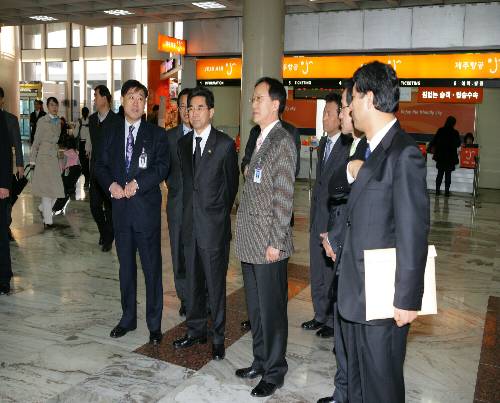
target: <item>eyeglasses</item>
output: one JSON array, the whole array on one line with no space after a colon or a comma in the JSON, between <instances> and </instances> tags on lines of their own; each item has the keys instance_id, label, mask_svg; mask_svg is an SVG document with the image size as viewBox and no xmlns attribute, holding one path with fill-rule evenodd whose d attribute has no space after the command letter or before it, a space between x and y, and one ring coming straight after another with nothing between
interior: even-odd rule
<instances>
[{"instance_id":1,"label":"eyeglasses","mask_svg":"<svg viewBox=\"0 0 500 403\"><path fill-rule=\"evenodd\" d=\"M187 110L189 113L196 112L201 112L206 109L209 109L208 106L204 105L198 105L200 106L192 107L188 107Z\"/></svg>"},{"instance_id":2,"label":"eyeglasses","mask_svg":"<svg viewBox=\"0 0 500 403\"><path fill-rule=\"evenodd\" d=\"M186 110L187 108L187 106L185 105L181 105L177 108L181 110Z\"/></svg>"},{"instance_id":3,"label":"eyeglasses","mask_svg":"<svg viewBox=\"0 0 500 403\"><path fill-rule=\"evenodd\" d=\"M252 105L254 102L261 103L263 99L263 98L270 97L269 95L261 95L259 96L255 96L249 99L249 101Z\"/></svg>"}]
</instances>

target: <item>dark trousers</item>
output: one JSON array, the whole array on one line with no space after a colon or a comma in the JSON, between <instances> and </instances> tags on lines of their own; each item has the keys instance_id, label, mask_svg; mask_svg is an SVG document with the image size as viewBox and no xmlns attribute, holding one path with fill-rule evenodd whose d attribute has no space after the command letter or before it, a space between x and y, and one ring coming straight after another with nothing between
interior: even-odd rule
<instances>
[{"instance_id":1,"label":"dark trousers","mask_svg":"<svg viewBox=\"0 0 500 403\"><path fill-rule=\"evenodd\" d=\"M61 210L66 204L69 199L71 194L75 192L76 188L76 184L81 174L81 170L80 166L73 166L69 168L67 176L63 171L62 178L65 194L65 198L58 198L54 204L52 210L55 212Z\"/></svg>"},{"instance_id":2,"label":"dark trousers","mask_svg":"<svg viewBox=\"0 0 500 403\"><path fill-rule=\"evenodd\" d=\"M450 170L438 170L438 173L436 179L436 191L439 191L442 183L443 177L444 175L445 179L445 191L449 191L451 184L451 177L452 171Z\"/></svg>"},{"instance_id":3,"label":"dark trousers","mask_svg":"<svg viewBox=\"0 0 500 403\"><path fill-rule=\"evenodd\" d=\"M333 279L333 262L326 254L322 245L322 241L318 231L313 224L310 235L310 266L311 294L315 316L314 319L332 328L333 328L333 302L329 296L329 292Z\"/></svg>"},{"instance_id":4,"label":"dark trousers","mask_svg":"<svg viewBox=\"0 0 500 403\"><path fill-rule=\"evenodd\" d=\"M186 268L184 254L184 249L181 236L181 223L169 218L167 214L169 231L171 254L174 278L174 283L177 295L182 304L186 305Z\"/></svg>"},{"instance_id":5,"label":"dark trousers","mask_svg":"<svg viewBox=\"0 0 500 403\"><path fill-rule=\"evenodd\" d=\"M207 290L208 292L208 302L211 312L214 344L224 344L226 315L226 279L229 256L229 243L218 249L201 249L195 239L190 245L184 245L184 252L186 267L186 321L189 337L204 337L207 333Z\"/></svg>"},{"instance_id":6,"label":"dark trousers","mask_svg":"<svg viewBox=\"0 0 500 403\"><path fill-rule=\"evenodd\" d=\"M253 341L253 359L252 367L257 370L264 370L263 380L270 383L279 384L283 382L288 369L286 354L288 331L287 304L288 291L287 276L288 258L277 262L268 264L252 264L241 262L247 303L247 310L250 322Z\"/></svg>"},{"instance_id":7,"label":"dark trousers","mask_svg":"<svg viewBox=\"0 0 500 403\"><path fill-rule=\"evenodd\" d=\"M348 395L349 403L405 403L405 392L403 370L406 351L406 342L409 329L409 324L400 328L394 322L389 325L373 326L350 322L341 317L341 323L343 338L345 342L348 373Z\"/></svg>"},{"instance_id":8,"label":"dark trousers","mask_svg":"<svg viewBox=\"0 0 500 403\"><path fill-rule=\"evenodd\" d=\"M138 250L145 279L146 297L146 322L150 332L160 331L163 305L162 268L161 245L161 228L146 232L138 232L129 227L121 231L117 231L115 235L115 244L120 266L119 272L122 312L122 316L119 325L128 329L136 328L137 322L137 309L136 305L137 283L137 271L136 254Z\"/></svg>"},{"instance_id":9,"label":"dark trousers","mask_svg":"<svg viewBox=\"0 0 500 403\"><path fill-rule=\"evenodd\" d=\"M9 239L8 230L10 224L11 218L11 211L10 198L6 198L4 199L0 199L0 283L9 283L13 275L11 266L10 247L10 243Z\"/></svg>"},{"instance_id":10,"label":"dark trousers","mask_svg":"<svg viewBox=\"0 0 500 403\"><path fill-rule=\"evenodd\" d=\"M79 144L79 158L82 171L82 175L83 174L85 178L85 182L84 186L89 186L90 182L90 176L89 159L88 159L86 154L85 147L86 141L80 141Z\"/></svg>"},{"instance_id":11,"label":"dark trousers","mask_svg":"<svg viewBox=\"0 0 500 403\"><path fill-rule=\"evenodd\" d=\"M333 396L335 402L342 403L348 402L348 372L345 342L342 334L341 323L337 302L334 302L334 332L335 336L334 341L334 350L337 368L334 379L335 390Z\"/></svg>"},{"instance_id":12,"label":"dark trousers","mask_svg":"<svg viewBox=\"0 0 500 403\"><path fill-rule=\"evenodd\" d=\"M98 183L96 178L92 176L89 192L91 213L98 227L99 232L104 244L113 243L113 236L112 210L109 192L104 191Z\"/></svg>"}]
</instances>

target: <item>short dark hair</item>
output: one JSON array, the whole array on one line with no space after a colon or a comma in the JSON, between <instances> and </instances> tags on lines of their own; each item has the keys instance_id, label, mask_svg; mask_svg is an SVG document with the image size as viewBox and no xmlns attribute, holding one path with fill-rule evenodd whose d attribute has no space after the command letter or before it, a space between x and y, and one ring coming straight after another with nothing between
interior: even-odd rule
<instances>
[{"instance_id":1,"label":"short dark hair","mask_svg":"<svg viewBox=\"0 0 500 403\"><path fill-rule=\"evenodd\" d=\"M346 99L347 105L350 105L352 101L352 91L354 84L352 79L347 79L342 81L343 87L346 91Z\"/></svg>"},{"instance_id":2,"label":"short dark hair","mask_svg":"<svg viewBox=\"0 0 500 403\"><path fill-rule=\"evenodd\" d=\"M58 102L57 98L53 97L49 97L46 102L47 106L48 106L50 102L52 102L56 104L57 105L59 105L59 100Z\"/></svg>"},{"instance_id":3,"label":"short dark hair","mask_svg":"<svg viewBox=\"0 0 500 403\"><path fill-rule=\"evenodd\" d=\"M74 136L67 136L64 142L64 147L68 149L77 149L77 142Z\"/></svg>"},{"instance_id":4,"label":"short dark hair","mask_svg":"<svg viewBox=\"0 0 500 403\"><path fill-rule=\"evenodd\" d=\"M94 89L94 91L98 91L99 95L105 97L110 105L112 101L112 97L110 91L106 86L101 84L101 85L96 86Z\"/></svg>"},{"instance_id":5,"label":"short dark hair","mask_svg":"<svg viewBox=\"0 0 500 403\"><path fill-rule=\"evenodd\" d=\"M364 94L370 91L375 95L373 102L376 109L385 113L395 113L398 109L400 92L398 79L395 71L389 64L385 64L378 61L374 61L362 66L356 70L353 77L353 81L357 92Z\"/></svg>"},{"instance_id":6,"label":"short dark hair","mask_svg":"<svg viewBox=\"0 0 500 403\"><path fill-rule=\"evenodd\" d=\"M42 106L43 106L43 100L35 100L34 103L38 104Z\"/></svg>"},{"instance_id":7,"label":"short dark hair","mask_svg":"<svg viewBox=\"0 0 500 403\"><path fill-rule=\"evenodd\" d=\"M454 128L454 127L456 123L456 119L455 117L450 115L451 116L448 116L445 122L445 127Z\"/></svg>"},{"instance_id":8,"label":"short dark hair","mask_svg":"<svg viewBox=\"0 0 500 403\"><path fill-rule=\"evenodd\" d=\"M268 90L270 98L274 101L275 100L279 100L279 106L278 113L281 117L285 109L286 105L286 100L287 96L286 91L282 83L276 79L269 77L263 77L256 81L255 87L262 83L266 83L269 88Z\"/></svg>"},{"instance_id":9,"label":"short dark hair","mask_svg":"<svg viewBox=\"0 0 500 403\"><path fill-rule=\"evenodd\" d=\"M211 90L210 90L206 87L202 86L198 86L193 89L189 93L187 102L189 106L190 105L192 98L198 96L204 97L207 105L209 109L213 109L214 107L214 96Z\"/></svg>"},{"instance_id":10,"label":"short dark hair","mask_svg":"<svg viewBox=\"0 0 500 403\"><path fill-rule=\"evenodd\" d=\"M334 102L337 106L337 113L340 113L341 107L341 95L335 92L329 92L325 97L325 102L328 103Z\"/></svg>"},{"instance_id":11,"label":"short dark hair","mask_svg":"<svg viewBox=\"0 0 500 403\"><path fill-rule=\"evenodd\" d=\"M121 92L121 96L123 97L132 89L134 89L139 90L143 92L145 98L147 98L148 94L148 89L143 84L136 80L130 79L132 80L128 80L122 85Z\"/></svg>"},{"instance_id":12,"label":"short dark hair","mask_svg":"<svg viewBox=\"0 0 500 403\"><path fill-rule=\"evenodd\" d=\"M189 98L189 96L192 90L191 88L183 88L179 94L178 93L177 100L177 104L179 107L181 97L185 95Z\"/></svg>"},{"instance_id":13,"label":"short dark hair","mask_svg":"<svg viewBox=\"0 0 500 403\"><path fill-rule=\"evenodd\" d=\"M88 106L87 108L86 106L82 108L81 113L83 117L84 118L86 119L89 115L90 110L89 112Z\"/></svg>"},{"instance_id":14,"label":"short dark hair","mask_svg":"<svg viewBox=\"0 0 500 403\"><path fill-rule=\"evenodd\" d=\"M159 111L159 105L157 104L155 104L152 109L152 111Z\"/></svg>"},{"instance_id":15,"label":"short dark hair","mask_svg":"<svg viewBox=\"0 0 500 403\"><path fill-rule=\"evenodd\" d=\"M4 91L2 87L0 87L0 98L4 98L5 94L4 95Z\"/></svg>"}]
</instances>

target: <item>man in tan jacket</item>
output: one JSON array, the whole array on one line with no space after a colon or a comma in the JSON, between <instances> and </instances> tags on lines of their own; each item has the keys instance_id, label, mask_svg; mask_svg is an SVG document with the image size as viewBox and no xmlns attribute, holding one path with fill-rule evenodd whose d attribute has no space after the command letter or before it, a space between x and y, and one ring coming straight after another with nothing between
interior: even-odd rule
<instances>
[{"instance_id":1,"label":"man in tan jacket","mask_svg":"<svg viewBox=\"0 0 500 403\"><path fill-rule=\"evenodd\" d=\"M290 222L293 205L294 182L297 153L294 142L286 130L282 128L278 115L284 110L286 102L286 92L280 81L265 76L257 81L252 100L253 120L261 129L246 175L246 180L241 194L236 224L236 253L241 261L247 302L247 309L252 329L254 361L250 367L236 370L236 376L251 379L262 375L261 381L251 392L252 396L263 397L271 395L282 386L288 368L285 356L286 352L288 328L287 315L287 261L293 250Z\"/></svg>"}]
</instances>

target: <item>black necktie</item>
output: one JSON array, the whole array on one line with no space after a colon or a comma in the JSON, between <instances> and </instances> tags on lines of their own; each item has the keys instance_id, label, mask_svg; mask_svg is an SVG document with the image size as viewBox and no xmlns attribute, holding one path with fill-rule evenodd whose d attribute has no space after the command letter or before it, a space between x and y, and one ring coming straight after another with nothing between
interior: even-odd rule
<instances>
[{"instance_id":1,"label":"black necktie","mask_svg":"<svg viewBox=\"0 0 500 403\"><path fill-rule=\"evenodd\" d=\"M201 147L200 145L202 138L198 136L195 136L196 143L195 152L193 158L193 165L195 173L198 166L201 159Z\"/></svg>"}]
</instances>

